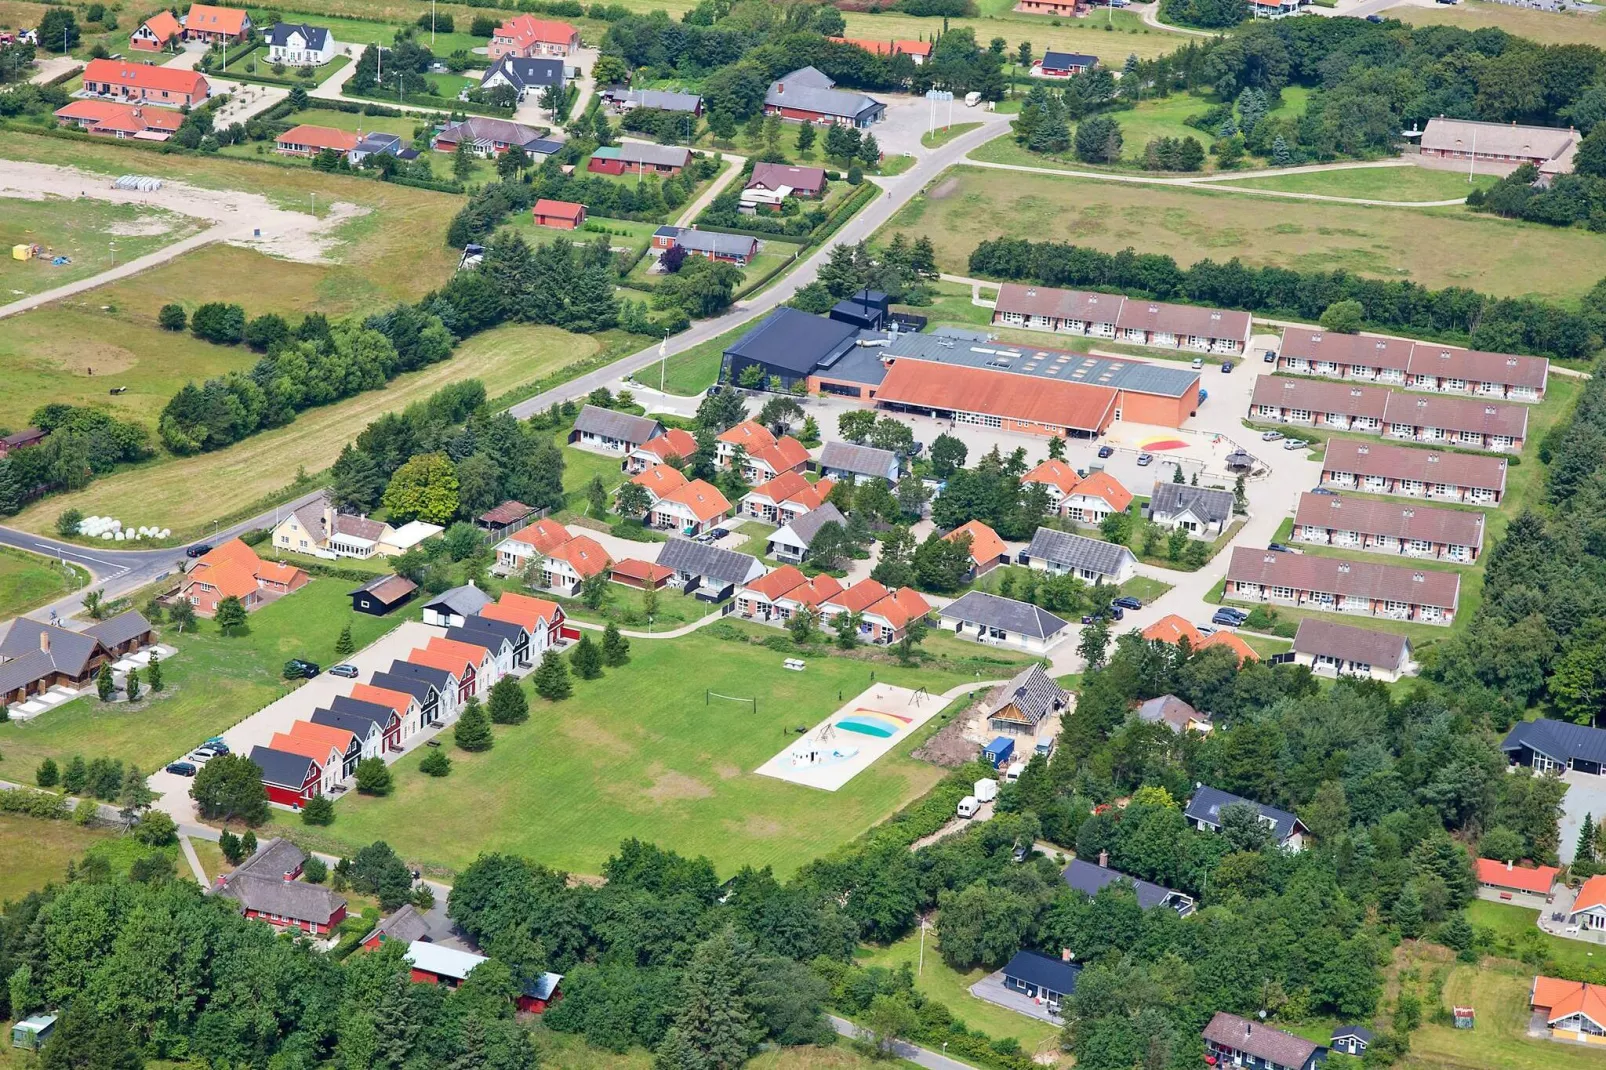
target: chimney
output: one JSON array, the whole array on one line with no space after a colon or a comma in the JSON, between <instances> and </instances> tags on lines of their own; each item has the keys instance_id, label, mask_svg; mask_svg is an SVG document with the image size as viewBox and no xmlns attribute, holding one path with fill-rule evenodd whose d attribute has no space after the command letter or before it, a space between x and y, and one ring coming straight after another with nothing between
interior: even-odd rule
<instances>
[{"instance_id":1,"label":"chimney","mask_svg":"<svg viewBox=\"0 0 1606 1070\"><path fill-rule=\"evenodd\" d=\"M287 882L293 882L295 879L295 874L287 872L283 875L283 879Z\"/></svg>"},{"instance_id":2,"label":"chimney","mask_svg":"<svg viewBox=\"0 0 1606 1070\"><path fill-rule=\"evenodd\" d=\"M783 95L784 93L784 82L778 81L776 84L776 91L778 96Z\"/></svg>"},{"instance_id":3,"label":"chimney","mask_svg":"<svg viewBox=\"0 0 1606 1070\"><path fill-rule=\"evenodd\" d=\"M1098 859L1098 865L1102 868L1107 868L1108 864L1108 854L1107 850L1101 850Z\"/></svg>"},{"instance_id":4,"label":"chimney","mask_svg":"<svg viewBox=\"0 0 1606 1070\"><path fill-rule=\"evenodd\" d=\"M50 649L50 641L48 628L42 629L39 635L39 647L41 651L48 654Z\"/></svg>"},{"instance_id":5,"label":"chimney","mask_svg":"<svg viewBox=\"0 0 1606 1070\"><path fill-rule=\"evenodd\" d=\"M1062 961L1068 963L1072 961L1074 957L1074 954L1071 949L1062 947L1061 953Z\"/></svg>"},{"instance_id":6,"label":"chimney","mask_svg":"<svg viewBox=\"0 0 1606 1070\"><path fill-rule=\"evenodd\" d=\"M1245 1029L1244 1031L1246 1039L1252 1035L1253 1021L1245 1019Z\"/></svg>"},{"instance_id":7,"label":"chimney","mask_svg":"<svg viewBox=\"0 0 1606 1070\"><path fill-rule=\"evenodd\" d=\"M1510 860L1506 860L1505 867L1508 872L1513 869L1513 862Z\"/></svg>"},{"instance_id":8,"label":"chimney","mask_svg":"<svg viewBox=\"0 0 1606 1070\"><path fill-rule=\"evenodd\" d=\"M336 533L335 524L335 511L330 501L325 499L322 519L325 537L331 537Z\"/></svg>"}]
</instances>

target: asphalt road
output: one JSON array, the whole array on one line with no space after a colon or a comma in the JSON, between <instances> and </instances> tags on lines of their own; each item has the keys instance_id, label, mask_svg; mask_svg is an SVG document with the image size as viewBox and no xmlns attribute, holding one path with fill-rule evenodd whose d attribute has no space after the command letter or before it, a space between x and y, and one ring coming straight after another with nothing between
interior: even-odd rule
<instances>
[{"instance_id":1,"label":"asphalt road","mask_svg":"<svg viewBox=\"0 0 1606 1070\"><path fill-rule=\"evenodd\" d=\"M971 1065L939 1053L924 1049L902 1041L895 1041L893 1047L894 1055L916 1065L934 1070L971 1070ZM854 1023L833 1015L826 1015L837 1034L851 1039L859 1036L859 1029Z\"/></svg>"}]
</instances>

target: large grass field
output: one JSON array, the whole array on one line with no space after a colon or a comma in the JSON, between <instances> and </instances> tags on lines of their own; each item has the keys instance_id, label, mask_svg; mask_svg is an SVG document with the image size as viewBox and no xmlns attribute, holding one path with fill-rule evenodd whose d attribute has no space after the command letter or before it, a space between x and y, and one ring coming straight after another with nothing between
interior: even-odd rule
<instances>
[{"instance_id":1,"label":"large grass field","mask_svg":"<svg viewBox=\"0 0 1606 1070\"><path fill-rule=\"evenodd\" d=\"M1025 1051L1056 1050L1061 1031L1058 1027L1014 1012L970 995L970 987L990 972L979 967L962 973L949 967L941 957L937 935L934 927L926 933L923 961L920 953L921 935L918 931L888 946L863 948L856 959L861 966L881 966L893 971L907 963L911 969L919 968L915 987L926 996L941 1003L969 1028L981 1030L996 1040L1008 1037L1016 1039Z\"/></svg>"},{"instance_id":2,"label":"large grass field","mask_svg":"<svg viewBox=\"0 0 1606 1070\"><path fill-rule=\"evenodd\" d=\"M6 546L0 549L0 620L5 620L37 608L84 586L88 582L89 574L77 565L62 566L62 562Z\"/></svg>"},{"instance_id":3,"label":"large grass field","mask_svg":"<svg viewBox=\"0 0 1606 1070\"><path fill-rule=\"evenodd\" d=\"M1494 930L1499 936L1521 946L1518 942L1532 939L1531 934L1538 934L1549 956L1562 966L1578 971L1606 963L1606 946L1596 943L1567 939L1542 932L1537 926L1539 911L1511 904L1475 899L1465 908L1468 919L1475 927L1487 927Z\"/></svg>"},{"instance_id":4,"label":"large grass field","mask_svg":"<svg viewBox=\"0 0 1606 1070\"><path fill-rule=\"evenodd\" d=\"M1314 172L1306 172L1228 180L1216 184L1226 188L1237 187L1334 196L1399 201L1434 201L1463 198L1474 188L1487 188L1497 180L1493 175L1476 175L1470 184L1464 172L1409 165L1381 165Z\"/></svg>"},{"instance_id":5,"label":"large grass field","mask_svg":"<svg viewBox=\"0 0 1606 1070\"><path fill-rule=\"evenodd\" d=\"M510 851L579 873L595 873L623 839L636 836L689 855L707 855L726 874L745 864L772 866L781 877L867 829L935 784L942 771L909 758L909 751L943 722L939 716L837 792L820 791L756 775L752 771L796 738L792 728L813 725L870 684L870 680L929 687L933 695L969 678L834 657L810 658L805 673L785 671L784 653L696 634L673 640L633 640L630 663L594 681L575 681L574 696L556 705L532 698L532 718L524 725L496 728L496 748L480 755L451 750L452 775L438 780L418 773L423 748L397 762L397 791L387 799L343 797L329 834L349 846L383 838L408 858L460 869L484 850ZM757 713L737 702L705 703L705 688L727 695L759 697Z\"/></svg>"},{"instance_id":6,"label":"large grass field","mask_svg":"<svg viewBox=\"0 0 1606 1070\"><path fill-rule=\"evenodd\" d=\"M950 28L972 28L978 41L984 48L993 37L1004 37L1009 44L1008 53L1013 54L1019 41L1031 41L1035 57L1050 48L1096 54L1105 65L1118 69L1130 53L1148 60L1181 47L1189 39L1181 34L1146 26L1136 12L1099 10L1085 18L1054 18L1013 13L1013 0L980 0L981 17L949 18ZM876 13L844 11L848 36L881 40L894 39L932 39L943 31L943 19L913 16L895 12ZM643 9L666 6L649 0L641 0Z\"/></svg>"},{"instance_id":7,"label":"large grass field","mask_svg":"<svg viewBox=\"0 0 1606 1070\"><path fill-rule=\"evenodd\" d=\"M603 343L594 336L575 335L545 326L508 325L466 340L450 360L398 377L382 390L367 392L333 405L304 411L288 426L264 432L217 452L154 461L97 481L81 491L49 497L18 515L11 523L29 530L50 531L59 512L75 506L89 515L112 515L171 528L180 535L201 531L216 517L232 515L291 483L299 468L314 474L332 465L341 448L372 420L421 399L450 382L479 377L493 395L543 377L599 351Z\"/></svg>"},{"instance_id":8,"label":"large grass field","mask_svg":"<svg viewBox=\"0 0 1606 1070\"><path fill-rule=\"evenodd\" d=\"M901 231L911 241L924 234L932 239L942 271L967 274L969 254L981 240L1001 235L1039 240L1058 239L1115 253L1130 246L1140 252L1165 252L1185 266L1207 257L1222 260L1235 256L1255 265L1272 264L1304 270L1347 268L1366 275L1413 280L1432 287L1465 286L1502 296L1536 295L1551 300L1573 300L1593 285L1606 252L1606 237L1475 214L1464 208L1425 209L1372 207L1257 198L1199 188L1154 186L959 166L934 183L930 193L908 203L876 236L882 242Z\"/></svg>"},{"instance_id":9,"label":"large grass field","mask_svg":"<svg viewBox=\"0 0 1606 1070\"><path fill-rule=\"evenodd\" d=\"M1426 1022L1410 1036L1411 1051L1400 1065L1412 1070L1483 1070L1497 1067L1501 1070L1599 1070L1603 1057L1601 1050L1528 1037L1525 1032L1531 1012L1528 1001L1534 970L1506 960L1487 959L1479 965L1456 964L1450 968L1443 992L1444 1006L1472 1006L1476 1011L1476 1027L1468 1031Z\"/></svg>"},{"instance_id":10,"label":"large grass field","mask_svg":"<svg viewBox=\"0 0 1606 1070\"><path fill-rule=\"evenodd\" d=\"M202 222L192 217L139 205L56 198L33 200L0 198L0 250L5 254L0 263L0 303L89 277L120 263L131 261L204 229ZM72 262L58 267L43 259L16 261L11 256L11 248L18 244L36 244L57 255L66 255Z\"/></svg>"},{"instance_id":11,"label":"large grass field","mask_svg":"<svg viewBox=\"0 0 1606 1070\"><path fill-rule=\"evenodd\" d=\"M0 868L0 904L17 899L53 881L61 882L68 862L77 860L92 846L112 838L115 834L106 830L81 828L68 821L56 821L11 814L0 814L0 857L6 861ZM7 767L13 764L9 760L0 764L0 778L32 782L31 769L25 772Z\"/></svg>"},{"instance_id":12,"label":"large grass field","mask_svg":"<svg viewBox=\"0 0 1606 1070\"><path fill-rule=\"evenodd\" d=\"M1547 45L1589 44L1606 49L1606 14L1555 13L1478 0L1461 0L1453 5L1430 4L1419 6L1406 4L1382 12L1386 18L1398 19L1414 26L1447 25L1469 30L1492 27Z\"/></svg>"},{"instance_id":13,"label":"large grass field","mask_svg":"<svg viewBox=\"0 0 1606 1070\"><path fill-rule=\"evenodd\" d=\"M316 0L294 0L290 5L271 8L248 7L253 19L261 25L271 26L273 15L285 21L300 21L300 16L310 16L319 25L329 28L342 51L350 44L353 62L365 44L382 44L388 48L394 41L396 31L404 25L415 26L419 10L403 11L400 4L393 18L347 18L331 14L339 7ZM489 39L475 37L466 32L473 18L455 14L454 32L436 32L432 45L430 32L426 26L414 39L430 49L435 55L444 57L458 50L469 51L476 47L485 47ZM265 50L259 58L259 70L264 68ZM446 5L441 5L437 11L445 10Z\"/></svg>"},{"instance_id":14,"label":"large grass field","mask_svg":"<svg viewBox=\"0 0 1606 1070\"><path fill-rule=\"evenodd\" d=\"M292 114L283 121L365 133L393 133L410 140L418 128L428 124L421 118L364 115L345 112L329 108L312 107Z\"/></svg>"},{"instance_id":15,"label":"large grass field","mask_svg":"<svg viewBox=\"0 0 1606 1070\"><path fill-rule=\"evenodd\" d=\"M37 763L49 756L61 764L75 754L90 758L105 756L129 762L148 772L172 760L286 693L290 686L279 676L286 659L300 656L326 665L336 661L334 646L341 629L349 623L359 649L421 610L421 603L383 618L352 612L348 593L355 584L337 579L315 578L304 588L253 613L247 636L223 638L210 621L199 621L199 631L180 635L161 627L161 640L179 649L177 654L163 662L164 691L154 696L148 691L139 703L101 704L93 695L64 704L29 721L0 723L0 778L31 783Z\"/></svg>"}]
</instances>

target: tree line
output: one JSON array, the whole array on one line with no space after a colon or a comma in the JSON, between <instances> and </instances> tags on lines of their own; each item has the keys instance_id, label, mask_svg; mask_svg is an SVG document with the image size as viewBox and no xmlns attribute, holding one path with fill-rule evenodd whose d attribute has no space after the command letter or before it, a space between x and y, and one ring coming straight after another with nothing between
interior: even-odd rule
<instances>
[{"instance_id":1,"label":"tree line","mask_svg":"<svg viewBox=\"0 0 1606 1070\"><path fill-rule=\"evenodd\" d=\"M33 445L12 450L0 462L0 516L15 513L29 500L53 491L82 489L99 476L108 474L121 466L149 458L154 452L148 429L141 423L116 417L102 409L51 402L32 412L27 426L49 432L46 438Z\"/></svg>"},{"instance_id":2,"label":"tree line","mask_svg":"<svg viewBox=\"0 0 1606 1070\"><path fill-rule=\"evenodd\" d=\"M1606 291L1599 286L1578 311L1533 298L1499 298L1460 286L1432 290L1412 281L1365 278L1344 270L1308 271L1273 266L1251 267L1234 258L1222 264L1207 258L1182 269L1169 254L1137 254L1131 248L1112 254L1063 242L1001 237L982 241L968 257L970 274L1046 285L1080 287L1141 297L1247 310L1257 314L1315 321L1333 303L1353 300L1361 305L1363 325L1375 329L1433 336L1487 351L1535 353L1567 359L1586 358L1599 348L1606 321Z\"/></svg>"}]
</instances>

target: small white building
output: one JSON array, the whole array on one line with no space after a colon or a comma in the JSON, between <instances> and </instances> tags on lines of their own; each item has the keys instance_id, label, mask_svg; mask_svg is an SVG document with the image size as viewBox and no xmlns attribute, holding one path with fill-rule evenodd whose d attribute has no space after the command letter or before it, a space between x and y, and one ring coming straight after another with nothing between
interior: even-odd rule
<instances>
[{"instance_id":1,"label":"small white building","mask_svg":"<svg viewBox=\"0 0 1606 1070\"><path fill-rule=\"evenodd\" d=\"M971 591L940 609L941 630L987 645L1010 647L1036 654L1045 653L1069 634L1070 624L1057 616L1031 604L980 591Z\"/></svg>"}]
</instances>

